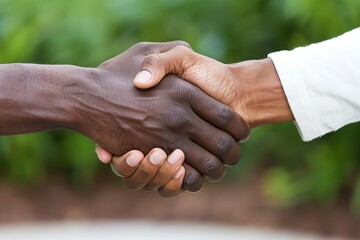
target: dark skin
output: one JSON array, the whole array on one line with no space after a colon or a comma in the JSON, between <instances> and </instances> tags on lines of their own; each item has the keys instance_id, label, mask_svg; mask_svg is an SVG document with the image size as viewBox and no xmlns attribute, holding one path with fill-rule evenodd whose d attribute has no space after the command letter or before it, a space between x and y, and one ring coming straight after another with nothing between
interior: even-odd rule
<instances>
[{"instance_id":1,"label":"dark skin","mask_svg":"<svg viewBox=\"0 0 360 240\"><path fill-rule=\"evenodd\" d=\"M231 165L235 164L240 158L240 151L237 141L246 138L249 132L243 119L228 107L211 98L195 86L180 79L173 75L168 76L156 89L140 90L135 88L132 81L139 70L145 56L151 53L164 52L180 43L174 42L167 45L159 45L147 43L138 44L114 58L107 61L96 68L82 68L74 66L58 65L49 66L25 64L12 64L0 65L0 135L8 135L62 128L78 132L97 142L102 148L114 154L119 156L133 149L138 149L144 152L148 152L155 147L163 148L168 154L176 149L182 149L186 157L184 165L186 172L183 185L186 190L195 191L202 187L203 176L213 180L220 180L225 172L224 164Z\"/></svg>"}]
</instances>

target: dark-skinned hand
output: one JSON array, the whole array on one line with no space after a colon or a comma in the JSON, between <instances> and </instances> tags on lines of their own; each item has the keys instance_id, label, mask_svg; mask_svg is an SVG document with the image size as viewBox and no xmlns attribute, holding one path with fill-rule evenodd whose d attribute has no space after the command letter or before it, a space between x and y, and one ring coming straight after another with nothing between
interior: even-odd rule
<instances>
[{"instance_id":1,"label":"dark-skinned hand","mask_svg":"<svg viewBox=\"0 0 360 240\"><path fill-rule=\"evenodd\" d=\"M185 176L183 184L184 188L191 191L199 190L202 186L203 176L213 180L222 179L225 169L223 164L232 165L240 159L240 149L237 141L247 137L249 131L243 119L227 106L211 98L198 88L174 75L168 75L156 88L144 90L136 89L133 85L133 80L140 69L144 58L150 53L162 52L179 45L179 41L166 44L146 43L138 44L118 56L103 63L94 73L96 81L87 81L83 84L81 94L76 98L79 109L78 113L79 123L84 122L91 123L77 126L79 131L95 141L104 149L116 155L120 156L133 149L137 149L145 153L156 147L163 149L169 154L176 149L181 149L185 155Z\"/></svg>"}]
</instances>

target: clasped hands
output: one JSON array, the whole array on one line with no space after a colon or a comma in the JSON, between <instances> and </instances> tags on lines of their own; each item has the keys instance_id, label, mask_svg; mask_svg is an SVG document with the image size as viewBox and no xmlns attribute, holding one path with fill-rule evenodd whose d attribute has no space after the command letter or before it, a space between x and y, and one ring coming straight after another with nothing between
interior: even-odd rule
<instances>
[{"instance_id":1,"label":"clasped hands","mask_svg":"<svg viewBox=\"0 0 360 240\"><path fill-rule=\"evenodd\" d=\"M123 178L124 184L133 189L144 189L158 192L165 197L175 196L185 190L196 191L202 187L204 178L214 181L221 180L225 173L225 166L234 165L240 158L240 148L238 142L246 140L249 136L251 128L271 122L271 118L265 114L261 115L262 105L253 93L260 89L262 78L277 75L270 59L251 61L227 65L196 53L184 42L177 41L165 43L139 43L125 52L99 66L98 69L109 83L117 81L116 85L102 83L102 90L118 87L122 89L117 96L107 96L111 98L121 98L116 105L103 104L108 109L93 109L98 121L104 119L100 114L112 114L113 123L103 122L104 129L96 129L102 133L90 137L98 143L96 150L99 159L105 163L111 163L114 172ZM107 132L105 125L115 124L120 127L120 131ZM94 96L93 101L113 102L114 101ZM273 88L278 82L272 87L268 80L267 87ZM285 117L278 113L277 118Z\"/></svg>"}]
</instances>

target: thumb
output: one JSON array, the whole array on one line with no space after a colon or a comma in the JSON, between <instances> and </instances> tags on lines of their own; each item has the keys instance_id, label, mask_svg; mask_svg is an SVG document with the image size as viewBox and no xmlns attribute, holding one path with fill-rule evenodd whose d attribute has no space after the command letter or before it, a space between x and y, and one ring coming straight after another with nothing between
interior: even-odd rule
<instances>
[{"instance_id":1,"label":"thumb","mask_svg":"<svg viewBox=\"0 0 360 240\"><path fill-rule=\"evenodd\" d=\"M135 86L140 89L147 89L156 86L166 74L167 73L162 73L161 69L153 69L151 70L145 69L141 71L135 76L135 77L133 81ZM157 74L159 75L157 76L153 76Z\"/></svg>"},{"instance_id":2,"label":"thumb","mask_svg":"<svg viewBox=\"0 0 360 240\"><path fill-rule=\"evenodd\" d=\"M161 53L157 53L159 54L152 54L147 56L144 60L142 66L142 70L135 76L134 81L134 85L138 88L143 89L147 89L156 86L162 79L167 73L166 68L167 70L166 62L163 61L163 57Z\"/></svg>"},{"instance_id":3,"label":"thumb","mask_svg":"<svg viewBox=\"0 0 360 240\"><path fill-rule=\"evenodd\" d=\"M150 88L156 86L166 75L170 73L175 74L179 76L183 76L186 71L187 61L190 60L193 53L191 49L185 46L177 46L169 50L161 53L151 54L145 57L141 68L142 70L138 73L134 79L134 84L137 88L144 89Z\"/></svg>"}]
</instances>

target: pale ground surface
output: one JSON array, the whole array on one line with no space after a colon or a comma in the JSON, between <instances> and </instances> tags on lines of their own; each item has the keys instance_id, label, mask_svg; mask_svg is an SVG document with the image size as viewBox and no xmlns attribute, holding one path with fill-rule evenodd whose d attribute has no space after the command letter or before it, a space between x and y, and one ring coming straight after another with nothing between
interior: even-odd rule
<instances>
[{"instance_id":1,"label":"pale ground surface","mask_svg":"<svg viewBox=\"0 0 360 240\"><path fill-rule=\"evenodd\" d=\"M243 240L259 240L263 239L270 240L314 240L331 239L312 235L304 235L299 233L262 229L247 227L235 227L227 225L211 224L191 222L167 222L145 221L78 221L62 222L18 224L4 225L0 225L0 239L13 240L58 240L120 240L149 240L153 239L160 240L228 240L240 239Z\"/></svg>"}]
</instances>

